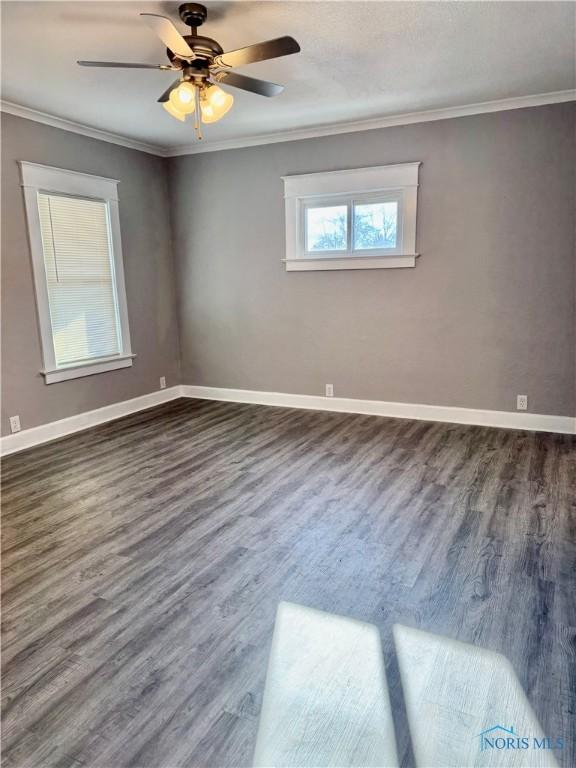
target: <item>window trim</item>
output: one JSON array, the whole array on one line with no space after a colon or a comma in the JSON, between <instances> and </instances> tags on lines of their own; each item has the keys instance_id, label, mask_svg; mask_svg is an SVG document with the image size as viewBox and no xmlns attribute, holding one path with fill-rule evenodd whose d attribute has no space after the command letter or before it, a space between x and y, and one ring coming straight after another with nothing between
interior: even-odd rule
<instances>
[{"instance_id":1,"label":"window trim","mask_svg":"<svg viewBox=\"0 0 576 768\"><path fill-rule=\"evenodd\" d=\"M74 171L22 161L19 161L21 180L24 195L39 329L44 367L39 372L44 376L46 384L50 384L131 366L135 356L132 352L129 328L120 227L117 186L120 181ZM39 213L38 196L39 192L81 197L106 202L112 254L113 279L116 297L121 349L118 355L57 366L55 355Z\"/></svg>"},{"instance_id":2,"label":"window trim","mask_svg":"<svg viewBox=\"0 0 576 768\"><path fill-rule=\"evenodd\" d=\"M300 175L284 176L286 228L286 257L282 260L287 271L301 271L415 267L418 254L416 250L416 225L418 178L420 162L406 163ZM395 249L353 249L352 230L353 206L356 202L385 201L386 199L398 201L400 241ZM348 249L344 251L311 252L306 250L305 209L309 207L333 204L348 202Z\"/></svg>"}]
</instances>

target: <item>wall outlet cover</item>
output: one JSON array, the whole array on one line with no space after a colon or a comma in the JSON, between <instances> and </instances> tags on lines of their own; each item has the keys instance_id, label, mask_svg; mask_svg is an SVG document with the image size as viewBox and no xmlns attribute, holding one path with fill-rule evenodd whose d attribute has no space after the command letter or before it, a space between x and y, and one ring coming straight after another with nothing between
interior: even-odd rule
<instances>
[{"instance_id":1,"label":"wall outlet cover","mask_svg":"<svg viewBox=\"0 0 576 768\"><path fill-rule=\"evenodd\" d=\"M16 415L9 418L11 432L14 433L19 432L21 429L20 419L19 415Z\"/></svg>"},{"instance_id":2,"label":"wall outlet cover","mask_svg":"<svg viewBox=\"0 0 576 768\"><path fill-rule=\"evenodd\" d=\"M166 387L166 377L162 376L161 378L160 376L160 389L165 389Z\"/></svg>"},{"instance_id":3,"label":"wall outlet cover","mask_svg":"<svg viewBox=\"0 0 576 768\"><path fill-rule=\"evenodd\" d=\"M528 396L526 395L517 395L517 410L527 410L528 406Z\"/></svg>"},{"instance_id":4,"label":"wall outlet cover","mask_svg":"<svg viewBox=\"0 0 576 768\"><path fill-rule=\"evenodd\" d=\"M334 389L333 384L326 384L325 389L325 393L326 397L333 397L334 395Z\"/></svg>"}]
</instances>

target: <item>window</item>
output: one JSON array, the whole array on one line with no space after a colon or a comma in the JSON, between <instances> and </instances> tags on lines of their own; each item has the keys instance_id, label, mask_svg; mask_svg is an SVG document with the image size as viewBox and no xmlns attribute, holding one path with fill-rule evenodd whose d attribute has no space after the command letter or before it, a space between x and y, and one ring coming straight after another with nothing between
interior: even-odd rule
<instances>
[{"instance_id":1,"label":"window","mask_svg":"<svg viewBox=\"0 0 576 768\"><path fill-rule=\"evenodd\" d=\"M24 162L20 162L29 230L44 366L42 372L47 384L130 366L134 357L131 352L123 272L118 210L117 181Z\"/></svg>"},{"instance_id":2,"label":"window","mask_svg":"<svg viewBox=\"0 0 576 768\"><path fill-rule=\"evenodd\" d=\"M306 232L305 239L307 253L325 253L335 251L346 251L348 247L348 208L346 204L336 206L329 203L323 206L317 203L305 207L305 224Z\"/></svg>"},{"instance_id":3,"label":"window","mask_svg":"<svg viewBox=\"0 0 576 768\"><path fill-rule=\"evenodd\" d=\"M353 249L357 251L366 250L379 250L396 249L398 240L398 222L399 200L388 200L383 200L355 202L353 209L354 242Z\"/></svg>"},{"instance_id":4,"label":"window","mask_svg":"<svg viewBox=\"0 0 576 768\"><path fill-rule=\"evenodd\" d=\"M411 267L415 266L416 212L419 162L406 164L374 167L360 169L284 177L286 213L286 232L287 252L284 260L287 271Z\"/></svg>"}]
</instances>

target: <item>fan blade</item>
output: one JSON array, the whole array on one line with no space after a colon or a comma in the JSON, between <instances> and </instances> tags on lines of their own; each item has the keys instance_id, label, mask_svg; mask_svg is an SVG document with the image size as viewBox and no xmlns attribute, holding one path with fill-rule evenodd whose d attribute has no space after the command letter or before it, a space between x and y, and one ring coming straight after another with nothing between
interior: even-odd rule
<instances>
[{"instance_id":1,"label":"fan blade","mask_svg":"<svg viewBox=\"0 0 576 768\"><path fill-rule=\"evenodd\" d=\"M172 52L178 56L187 59L194 59L195 55L191 48L176 28L170 19L157 14L141 13L140 15L151 29Z\"/></svg>"},{"instance_id":2,"label":"fan blade","mask_svg":"<svg viewBox=\"0 0 576 768\"><path fill-rule=\"evenodd\" d=\"M77 61L78 65L86 67L96 67L119 68L151 69L170 70L176 70L177 68L167 65L155 65L140 63L113 62L93 61Z\"/></svg>"},{"instance_id":3,"label":"fan blade","mask_svg":"<svg viewBox=\"0 0 576 768\"><path fill-rule=\"evenodd\" d=\"M270 82L254 78L248 77L244 75L226 71L217 73L213 77L218 82L222 82L227 85L254 93L266 97L272 97L278 95L284 90L284 86Z\"/></svg>"},{"instance_id":4,"label":"fan blade","mask_svg":"<svg viewBox=\"0 0 576 768\"><path fill-rule=\"evenodd\" d=\"M175 88L183 81L179 78L173 82L165 91L160 97L157 101L160 103L168 102L170 94L174 88Z\"/></svg>"},{"instance_id":5,"label":"fan blade","mask_svg":"<svg viewBox=\"0 0 576 768\"><path fill-rule=\"evenodd\" d=\"M222 67L231 68L237 67L256 62L279 57L299 52L300 47L296 40L289 36L282 37L256 44L229 52L224 53L215 57L213 65Z\"/></svg>"}]
</instances>

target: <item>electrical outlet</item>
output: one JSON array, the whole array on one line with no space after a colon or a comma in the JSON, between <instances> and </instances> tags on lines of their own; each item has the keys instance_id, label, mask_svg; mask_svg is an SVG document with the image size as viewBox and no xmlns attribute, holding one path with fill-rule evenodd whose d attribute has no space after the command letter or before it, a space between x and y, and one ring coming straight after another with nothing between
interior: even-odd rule
<instances>
[{"instance_id":1,"label":"electrical outlet","mask_svg":"<svg viewBox=\"0 0 576 768\"><path fill-rule=\"evenodd\" d=\"M13 416L9 418L11 431L13 433L19 432L21 429L20 418L17 414L16 416Z\"/></svg>"},{"instance_id":2,"label":"electrical outlet","mask_svg":"<svg viewBox=\"0 0 576 768\"><path fill-rule=\"evenodd\" d=\"M161 378L160 376L160 389L165 389L166 387L166 379L163 375Z\"/></svg>"},{"instance_id":3,"label":"electrical outlet","mask_svg":"<svg viewBox=\"0 0 576 768\"><path fill-rule=\"evenodd\" d=\"M517 410L527 410L528 406L528 396L526 395L517 395Z\"/></svg>"},{"instance_id":4,"label":"electrical outlet","mask_svg":"<svg viewBox=\"0 0 576 768\"><path fill-rule=\"evenodd\" d=\"M328 397L333 397L334 395L334 389L333 384L326 384L325 389L325 396Z\"/></svg>"}]
</instances>

